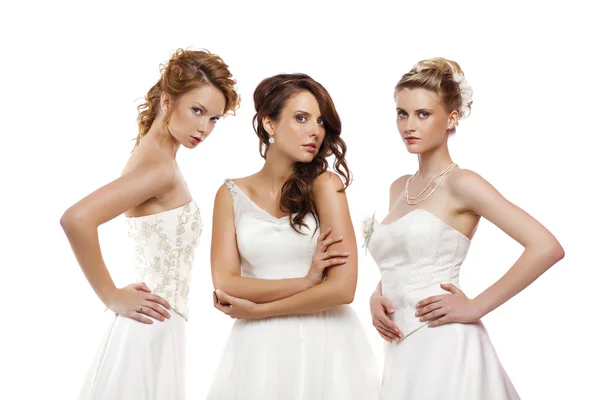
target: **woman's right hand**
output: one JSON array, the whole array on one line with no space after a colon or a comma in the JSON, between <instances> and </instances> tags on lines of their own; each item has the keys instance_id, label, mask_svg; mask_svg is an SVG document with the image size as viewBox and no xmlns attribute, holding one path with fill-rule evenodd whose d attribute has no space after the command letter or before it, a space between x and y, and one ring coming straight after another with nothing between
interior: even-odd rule
<instances>
[{"instance_id":1,"label":"woman's right hand","mask_svg":"<svg viewBox=\"0 0 600 400\"><path fill-rule=\"evenodd\" d=\"M319 236L316 251L313 257L311 266L305 278L309 281L310 287L314 287L322 282L325 269L346 263L349 252L335 251L334 250L330 251L328 249L332 244L341 242L343 239L342 237L330 238L329 237L333 229L329 228Z\"/></svg>"},{"instance_id":2,"label":"woman's right hand","mask_svg":"<svg viewBox=\"0 0 600 400\"><path fill-rule=\"evenodd\" d=\"M372 318L372 322L375 327L382 338L390 343L395 340L398 341L403 338L403 334L395 323L391 319L387 314L393 314L394 312L393 306L389 300L383 296L376 290L372 295L370 299L370 307Z\"/></svg>"},{"instance_id":3,"label":"woman's right hand","mask_svg":"<svg viewBox=\"0 0 600 400\"><path fill-rule=\"evenodd\" d=\"M108 308L117 314L125 316L146 324L152 324L154 321L144 316L149 316L161 322L171 317L167 310L171 308L168 302L159 296L151 293L151 290L147 287L145 283L133 283L117 290L107 303Z\"/></svg>"}]
</instances>

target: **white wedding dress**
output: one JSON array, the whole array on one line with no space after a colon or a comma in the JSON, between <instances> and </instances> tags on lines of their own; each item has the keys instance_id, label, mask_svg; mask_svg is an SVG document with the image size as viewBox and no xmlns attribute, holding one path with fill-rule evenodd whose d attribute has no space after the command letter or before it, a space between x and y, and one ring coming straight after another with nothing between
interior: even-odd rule
<instances>
[{"instance_id":1,"label":"white wedding dress","mask_svg":"<svg viewBox=\"0 0 600 400\"><path fill-rule=\"evenodd\" d=\"M382 389L383 400L517 400L519 396L502 366L482 322L463 324L456 323L430 328L415 315L417 303L430 296L449 293L440 288L440 283L451 283L458 287L459 271L470 246L471 240L425 209L415 209L393 222L383 224L375 223L368 245L369 250L381 271L382 294L390 300L395 311L391 316L405 336L401 341L386 344Z\"/></svg>"},{"instance_id":2,"label":"white wedding dress","mask_svg":"<svg viewBox=\"0 0 600 400\"><path fill-rule=\"evenodd\" d=\"M380 380L372 351L361 324L350 306L340 306L324 312L307 315L276 317L257 320L236 320L232 329L207 399L214 400L378 400ZM310 229L302 228L303 235L295 232L289 223L288 217L278 219L259 207L231 180L225 180L233 198L234 217L242 276L263 279L303 278L309 270L316 247L319 230L314 234L315 220L308 215L305 220Z\"/></svg>"},{"instance_id":3,"label":"white wedding dress","mask_svg":"<svg viewBox=\"0 0 600 400\"><path fill-rule=\"evenodd\" d=\"M188 296L191 270L196 249L202 229L200 214L197 204L193 201L185 205L168 211L146 216L126 218L130 235L135 243L135 269L137 282L145 282L152 292L167 300L173 309L169 311L171 317L162 322L153 319L153 324L145 324L121 315L112 315L105 334L85 381L80 396L80 400L180 400L185 398L185 331L188 314Z\"/></svg>"}]
</instances>

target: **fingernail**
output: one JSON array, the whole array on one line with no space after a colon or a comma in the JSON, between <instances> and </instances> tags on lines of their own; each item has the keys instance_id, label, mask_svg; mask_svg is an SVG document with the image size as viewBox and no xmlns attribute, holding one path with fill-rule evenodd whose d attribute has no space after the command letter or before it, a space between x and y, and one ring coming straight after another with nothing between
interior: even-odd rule
<instances>
[{"instance_id":1,"label":"fingernail","mask_svg":"<svg viewBox=\"0 0 600 400\"><path fill-rule=\"evenodd\" d=\"M220 289L216 289L216 294L220 294L221 293Z\"/></svg>"},{"instance_id":2,"label":"fingernail","mask_svg":"<svg viewBox=\"0 0 600 400\"><path fill-rule=\"evenodd\" d=\"M348 261L346 260L342 260L342 263L346 263Z\"/></svg>"},{"instance_id":3,"label":"fingernail","mask_svg":"<svg viewBox=\"0 0 600 400\"><path fill-rule=\"evenodd\" d=\"M338 239L343 239L343 236L339 236Z\"/></svg>"},{"instance_id":4,"label":"fingernail","mask_svg":"<svg viewBox=\"0 0 600 400\"><path fill-rule=\"evenodd\" d=\"M396 311L394 309L389 309L391 310L388 312L393 313Z\"/></svg>"},{"instance_id":5,"label":"fingernail","mask_svg":"<svg viewBox=\"0 0 600 400\"><path fill-rule=\"evenodd\" d=\"M349 255L351 253L347 252L344 252L345 255Z\"/></svg>"}]
</instances>

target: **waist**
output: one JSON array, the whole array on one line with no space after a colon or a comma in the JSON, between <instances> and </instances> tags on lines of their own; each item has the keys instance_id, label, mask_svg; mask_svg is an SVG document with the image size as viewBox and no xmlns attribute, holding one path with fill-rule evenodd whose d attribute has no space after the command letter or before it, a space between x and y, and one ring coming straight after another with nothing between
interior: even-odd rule
<instances>
[{"instance_id":1,"label":"waist","mask_svg":"<svg viewBox=\"0 0 600 400\"><path fill-rule=\"evenodd\" d=\"M159 296L168 302L172 309L182 316L186 321L188 318L189 311L188 306L188 299L190 287L190 273L185 274L180 271L157 271L150 268L136 268L136 281L145 283L153 293Z\"/></svg>"},{"instance_id":2,"label":"waist","mask_svg":"<svg viewBox=\"0 0 600 400\"><path fill-rule=\"evenodd\" d=\"M403 279L393 274L386 274L382 273L382 293L391 303L395 311L390 317L397 325L403 333L405 337L422 327L427 325L430 321L420 321L419 317L415 316L417 309L417 303L431 296L450 294L439 286L443 283L451 283L459 288L458 275L448 275L422 278L417 280Z\"/></svg>"}]
</instances>

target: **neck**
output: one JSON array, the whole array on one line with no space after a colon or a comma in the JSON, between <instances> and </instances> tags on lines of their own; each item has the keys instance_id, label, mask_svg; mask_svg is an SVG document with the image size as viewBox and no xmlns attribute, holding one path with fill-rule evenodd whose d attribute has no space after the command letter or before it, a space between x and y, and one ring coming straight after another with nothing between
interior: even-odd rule
<instances>
[{"instance_id":1,"label":"neck","mask_svg":"<svg viewBox=\"0 0 600 400\"><path fill-rule=\"evenodd\" d=\"M417 174L417 178L428 179L435 175L441 173L453 163L449 153L447 145L443 145L427 153L419 154L419 169Z\"/></svg>"},{"instance_id":2,"label":"neck","mask_svg":"<svg viewBox=\"0 0 600 400\"><path fill-rule=\"evenodd\" d=\"M266 159L264 166L257 174L266 184L271 189L271 194L275 197L279 196L283 185L294 171L294 163L272 150L267 152Z\"/></svg>"},{"instance_id":3,"label":"neck","mask_svg":"<svg viewBox=\"0 0 600 400\"><path fill-rule=\"evenodd\" d=\"M174 158L175 157L180 146L180 143L177 142L166 127L162 125L163 120L163 116L161 115L155 119L146 135L144 135L144 140L149 141L157 145L160 149Z\"/></svg>"}]
</instances>

